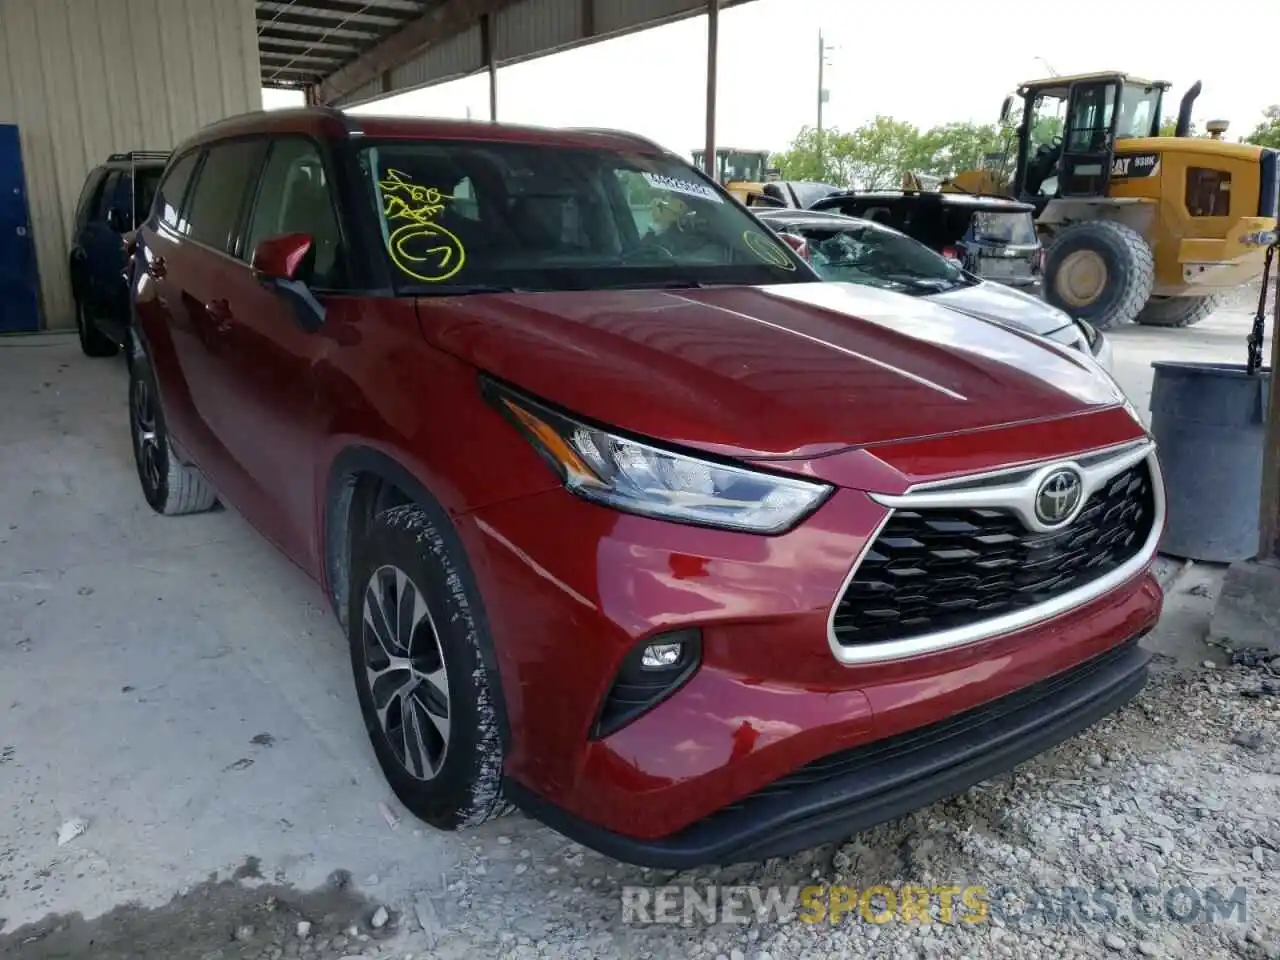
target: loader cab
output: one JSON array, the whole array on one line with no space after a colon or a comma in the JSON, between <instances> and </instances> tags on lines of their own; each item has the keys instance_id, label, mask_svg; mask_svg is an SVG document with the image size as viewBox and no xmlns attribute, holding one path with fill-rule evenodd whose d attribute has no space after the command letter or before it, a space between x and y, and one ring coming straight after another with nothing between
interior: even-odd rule
<instances>
[{"instance_id":1,"label":"loader cab","mask_svg":"<svg viewBox=\"0 0 1280 960\"><path fill-rule=\"evenodd\" d=\"M1014 195L1041 208L1052 198L1107 197L1112 176L1128 176L1128 171L1117 168L1116 145L1118 140L1159 135L1163 94L1169 84L1146 81L1115 72L1071 77L1059 77L1023 84L1018 91L1023 107L1019 128ZM1120 165L1130 161L1121 157Z\"/></svg>"}]
</instances>

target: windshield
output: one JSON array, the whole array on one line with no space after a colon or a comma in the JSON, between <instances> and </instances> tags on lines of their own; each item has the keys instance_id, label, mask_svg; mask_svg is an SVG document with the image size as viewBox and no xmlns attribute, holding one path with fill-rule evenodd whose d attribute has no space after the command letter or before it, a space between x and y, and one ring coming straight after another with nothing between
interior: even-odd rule
<instances>
[{"instance_id":1,"label":"windshield","mask_svg":"<svg viewBox=\"0 0 1280 960\"><path fill-rule=\"evenodd\" d=\"M707 284L765 284L815 279L789 248L680 161L670 157L596 149L497 142L414 142L385 143L360 150L360 162L397 284L424 293L483 292L490 289L565 290L692 286Z\"/></svg>"},{"instance_id":2,"label":"windshield","mask_svg":"<svg viewBox=\"0 0 1280 960\"><path fill-rule=\"evenodd\" d=\"M973 231L978 242L1018 245L1034 245L1038 242L1033 218L1031 212L1008 212L976 211L973 216Z\"/></svg>"},{"instance_id":3,"label":"windshield","mask_svg":"<svg viewBox=\"0 0 1280 960\"><path fill-rule=\"evenodd\" d=\"M1117 139L1152 136L1158 133L1158 115L1161 93L1161 88L1127 84L1121 90L1120 109L1116 133Z\"/></svg>"},{"instance_id":4,"label":"windshield","mask_svg":"<svg viewBox=\"0 0 1280 960\"><path fill-rule=\"evenodd\" d=\"M895 232L875 225L852 224L804 225L787 228L785 232L801 236L807 241L811 263L816 271L824 280L856 283L916 295L948 291L972 283L959 267L921 244Z\"/></svg>"},{"instance_id":5,"label":"windshield","mask_svg":"<svg viewBox=\"0 0 1280 960\"><path fill-rule=\"evenodd\" d=\"M724 153L722 158L721 171L722 182L759 182L763 181L766 162L765 157L757 153L730 150Z\"/></svg>"}]
</instances>

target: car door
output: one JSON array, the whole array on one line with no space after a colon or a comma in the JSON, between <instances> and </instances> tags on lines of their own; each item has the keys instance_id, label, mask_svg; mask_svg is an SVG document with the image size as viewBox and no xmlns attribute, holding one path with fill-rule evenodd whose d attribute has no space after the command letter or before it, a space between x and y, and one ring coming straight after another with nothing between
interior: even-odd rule
<instances>
[{"instance_id":1,"label":"car door","mask_svg":"<svg viewBox=\"0 0 1280 960\"><path fill-rule=\"evenodd\" d=\"M114 282L118 280L125 258L122 236L112 227L111 212L119 207L119 198L128 175L118 169L108 170L102 189L81 233L81 245L85 253L85 304L93 316L101 316L109 310L114 290Z\"/></svg>"},{"instance_id":2,"label":"car door","mask_svg":"<svg viewBox=\"0 0 1280 960\"><path fill-rule=\"evenodd\" d=\"M237 247L237 261L222 274L226 314L213 352L224 387L218 408L210 413L214 430L257 487L253 504L243 507L257 527L297 562L309 569L314 552L314 471L325 415L318 398L316 376L333 339L301 322L293 304L250 268L253 252L262 240L287 234L305 234L313 239L312 261L300 275L323 308L345 284L346 264L330 176L318 145L302 136L274 139Z\"/></svg>"},{"instance_id":3,"label":"car door","mask_svg":"<svg viewBox=\"0 0 1280 960\"><path fill-rule=\"evenodd\" d=\"M85 300L88 295L88 261L85 247L86 231L99 204L106 178L106 170L102 166L92 170L86 180L77 203L71 249L69 253L71 278L73 295L77 300Z\"/></svg>"},{"instance_id":4,"label":"car door","mask_svg":"<svg viewBox=\"0 0 1280 960\"><path fill-rule=\"evenodd\" d=\"M189 380L200 378L202 360L195 341L196 336L182 307L181 278L195 267L191 248L184 246L186 200L204 152L196 149L176 159L165 172L151 217L138 235L133 300L139 335L154 372L170 437L181 449L181 455L192 458L203 467L213 460L216 450L211 433L195 405Z\"/></svg>"}]
</instances>

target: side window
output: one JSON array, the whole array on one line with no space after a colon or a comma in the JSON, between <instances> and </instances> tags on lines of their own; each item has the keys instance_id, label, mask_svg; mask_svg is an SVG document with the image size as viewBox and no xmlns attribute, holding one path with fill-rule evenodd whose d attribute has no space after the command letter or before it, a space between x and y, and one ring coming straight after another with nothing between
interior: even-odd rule
<instances>
[{"instance_id":1,"label":"side window","mask_svg":"<svg viewBox=\"0 0 1280 960\"><path fill-rule=\"evenodd\" d=\"M169 167L157 193L157 207L159 219L170 228L182 232L185 228L185 221L183 215L183 199L201 153L197 150L185 155Z\"/></svg>"},{"instance_id":2,"label":"side window","mask_svg":"<svg viewBox=\"0 0 1280 960\"><path fill-rule=\"evenodd\" d=\"M186 213L188 223L186 232L193 240L228 253L235 253L239 222L248 196L256 179L266 141L254 139L215 145L210 148L200 169Z\"/></svg>"},{"instance_id":3,"label":"side window","mask_svg":"<svg viewBox=\"0 0 1280 960\"><path fill-rule=\"evenodd\" d=\"M78 224L83 224L89 218L91 210L96 206L104 180L104 171L100 168L93 169L87 178L77 202L75 218Z\"/></svg>"},{"instance_id":4,"label":"side window","mask_svg":"<svg viewBox=\"0 0 1280 960\"><path fill-rule=\"evenodd\" d=\"M136 226L147 219L153 204L162 171L160 168L140 168L135 171L134 184L134 222Z\"/></svg>"},{"instance_id":5,"label":"side window","mask_svg":"<svg viewBox=\"0 0 1280 960\"><path fill-rule=\"evenodd\" d=\"M340 288L345 283L340 233L331 191L318 148L311 141L299 138L285 138L274 142L262 177L243 249L244 259L251 259L253 251L262 240L285 234L300 233L313 238L314 264L309 282L318 289Z\"/></svg>"},{"instance_id":6,"label":"side window","mask_svg":"<svg viewBox=\"0 0 1280 960\"><path fill-rule=\"evenodd\" d=\"M110 209L117 201L117 196L120 189L121 180L124 175L121 171L113 170L107 174L103 188L99 194L90 219L97 221L106 221Z\"/></svg>"}]
</instances>

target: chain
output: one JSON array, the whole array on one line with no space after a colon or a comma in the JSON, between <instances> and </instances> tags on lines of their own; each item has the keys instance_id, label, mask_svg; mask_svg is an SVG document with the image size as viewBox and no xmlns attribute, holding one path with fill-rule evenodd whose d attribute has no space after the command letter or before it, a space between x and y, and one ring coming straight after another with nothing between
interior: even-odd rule
<instances>
[{"instance_id":1,"label":"chain","mask_svg":"<svg viewBox=\"0 0 1280 960\"><path fill-rule=\"evenodd\" d=\"M1248 356L1247 373L1255 376L1262 367L1262 351L1268 288L1270 283L1271 270L1277 250L1280 246L1280 240L1268 247L1265 259L1259 303L1252 330L1248 338Z\"/></svg>"}]
</instances>

